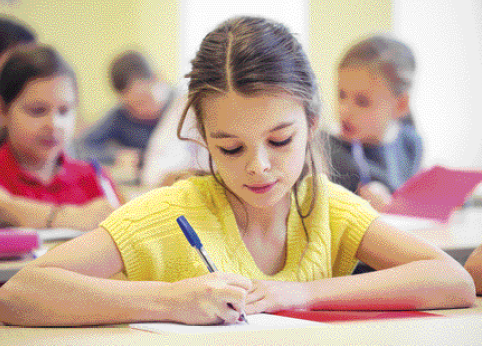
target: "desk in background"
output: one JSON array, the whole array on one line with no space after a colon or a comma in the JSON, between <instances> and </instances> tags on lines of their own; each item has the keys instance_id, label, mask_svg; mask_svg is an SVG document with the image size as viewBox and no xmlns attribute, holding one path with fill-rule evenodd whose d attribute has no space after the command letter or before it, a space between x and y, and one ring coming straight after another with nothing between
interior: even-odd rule
<instances>
[{"instance_id":1,"label":"desk in background","mask_svg":"<svg viewBox=\"0 0 482 346\"><path fill-rule=\"evenodd\" d=\"M432 243L446 252L462 264L464 264L470 253L482 243L482 207L468 207L455 212L447 223L436 222L428 219L421 219L390 215L381 215L384 221L401 229L416 235Z\"/></svg>"}]
</instances>

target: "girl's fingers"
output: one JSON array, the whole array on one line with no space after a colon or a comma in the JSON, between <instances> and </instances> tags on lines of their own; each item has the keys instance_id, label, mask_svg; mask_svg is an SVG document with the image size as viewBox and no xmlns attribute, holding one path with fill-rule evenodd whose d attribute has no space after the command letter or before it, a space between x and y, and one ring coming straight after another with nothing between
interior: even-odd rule
<instances>
[{"instance_id":1,"label":"girl's fingers","mask_svg":"<svg viewBox=\"0 0 482 346\"><path fill-rule=\"evenodd\" d=\"M265 297L265 293L258 290L254 290L254 291L249 292L246 298L246 304L250 304L263 299Z\"/></svg>"},{"instance_id":2,"label":"girl's fingers","mask_svg":"<svg viewBox=\"0 0 482 346\"><path fill-rule=\"evenodd\" d=\"M265 312L267 308L266 303L267 302L263 299L261 299L248 303L246 303L246 307L245 310L246 314L253 314Z\"/></svg>"},{"instance_id":3,"label":"girl's fingers","mask_svg":"<svg viewBox=\"0 0 482 346\"><path fill-rule=\"evenodd\" d=\"M243 289L247 291L251 290L253 286L252 281L249 279L243 276L235 274L217 272L216 274L229 285L235 286Z\"/></svg>"},{"instance_id":4,"label":"girl's fingers","mask_svg":"<svg viewBox=\"0 0 482 346\"><path fill-rule=\"evenodd\" d=\"M242 313L232 306L234 305L230 303L226 303L228 304L224 304L222 308L220 308L218 316L220 318L227 324L233 324L237 322L239 319L241 314Z\"/></svg>"}]
</instances>

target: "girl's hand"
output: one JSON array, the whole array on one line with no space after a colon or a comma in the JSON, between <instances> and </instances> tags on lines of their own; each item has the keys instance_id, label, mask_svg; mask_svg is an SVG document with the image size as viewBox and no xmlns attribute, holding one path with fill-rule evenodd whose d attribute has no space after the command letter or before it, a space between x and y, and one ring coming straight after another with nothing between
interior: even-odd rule
<instances>
[{"instance_id":1,"label":"girl's hand","mask_svg":"<svg viewBox=\"0 0 482 346\"><path fill-rule=\"evenodd\" d=\"M241 314L245 308L245 303L248 292L252 287L252 282L248 279L239 275L216 272L202 276L183 280L173 283L172 288L172 304L173 308L172 317L173 321L189 324L203 324L234 323L239 320Z\"/></svg>"},{"instance_id":2,"label":"girl's hand","mask_svg":"<svg viewBox=\"0 0 482 346\"><path fill-rule=\"evenodd\" d=\"M274 312L287 309L307 307L309 304L309 297L308 290L303 288L303 283L297 282L275 281L255 281L252 289L249 293L246 302L246 314L253 314L265 312Z\"/></svg>"},{"instance_id":3,"label":"girl's hand","mask_svg":"<svg viewBox=\"0 0 482 346\"><path fill-rule=\"evenodd\" d=\"M359 195L366 200L371 204L373 208L380 212L383 212L387 206L391 203L392 197L388 187L381 183L376 181L374 181L362 186L361 186L359 191Z\"/></svg>"}]
</instances>

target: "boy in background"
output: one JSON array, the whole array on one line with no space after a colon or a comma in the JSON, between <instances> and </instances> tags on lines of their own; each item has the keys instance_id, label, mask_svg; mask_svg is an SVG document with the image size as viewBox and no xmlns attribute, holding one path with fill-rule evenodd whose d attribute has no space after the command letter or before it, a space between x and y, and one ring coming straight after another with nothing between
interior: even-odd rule
<instances>
[{"instance_id":1,"label":"boy in background","mask_svg":"<svg viewBox=\"0 0 482 346\"><path fill-rule=\"evenodd\" d=\"M78 155L80 159L88 160L94 158L104 165L117 166L126 160L126 156L130 157L130 164L141 168L144 152L151 134L169 108L175 96L175 91L166 83L158 79L144 55L136 51L126 51L115 58L111 64L110 73L110 79L112 87L119 97L119 103L82 135L77 146Z\"/></svg>"}]
</instances>

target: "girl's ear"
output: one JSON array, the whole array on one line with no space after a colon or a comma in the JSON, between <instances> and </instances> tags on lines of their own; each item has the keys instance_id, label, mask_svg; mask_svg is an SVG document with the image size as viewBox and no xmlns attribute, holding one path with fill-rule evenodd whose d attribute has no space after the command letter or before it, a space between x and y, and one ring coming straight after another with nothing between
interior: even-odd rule
<instances>
[{"instance_id":1,"label":"girl's ear","mask_svg":"<svg viewBox=\"0 0 482 346\"><path fill-rule=\"evenodd\" d=\"M398 97L396 111L394 115L394 119L400 119L406 116L410 112L409 101L409 94L406 92L404 93Z\"/></svg>"},{"instance_id":2,"label":"girl's ear","mask_svg":"<svg viewBox=\"0 0 482 346\"><path fill-rule=\"evenodd\" d=\"M7 108L5 102L4 102L2 97L0 97L0 127L4 127L6 125L7 117Z\"/></svg>"},{"instance_id":3,"label":"girl's ear","mask_svg":"<svg viewBox=\"0 0 482 346\"><path fill-rule=\"evenodd\" d=\"M316 133L320 125L320 117L319 115L315 116L314 115L310 117L308 117L308 129L310 138L313 137L314 133Z\"/></svg>"}]
</instances>

